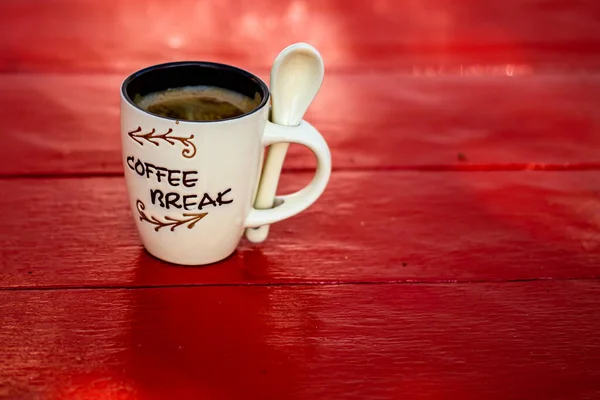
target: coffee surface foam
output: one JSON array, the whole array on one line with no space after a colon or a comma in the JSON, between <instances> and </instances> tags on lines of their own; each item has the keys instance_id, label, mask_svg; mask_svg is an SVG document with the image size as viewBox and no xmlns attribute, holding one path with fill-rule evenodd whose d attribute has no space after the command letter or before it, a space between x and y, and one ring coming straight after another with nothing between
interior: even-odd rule
<instances>
[{"instance_id":1,"label":"coffee surface foam","mask_svg":"<svg viewBox=\"0 0 600 400\"><path fill-rule=\"evenodd\" d=\"M144 96L136 95L134 101L139 107L149 112L166 117L192 121L216 121L240 116L253 110L261 103L261 97L258 92L253 99L231 90L212 86L187 86L148 94Z\"/></svg>"}]
</instances>

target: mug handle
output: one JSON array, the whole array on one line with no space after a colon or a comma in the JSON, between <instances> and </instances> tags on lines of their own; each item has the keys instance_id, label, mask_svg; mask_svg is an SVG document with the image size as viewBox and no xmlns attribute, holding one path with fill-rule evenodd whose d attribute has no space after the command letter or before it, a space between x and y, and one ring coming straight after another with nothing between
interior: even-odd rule
<instances>
[{"instance_id":1,"label":"mug handle","mask_svg":"<svg viewBox=\"0 0 600 400\"><path fill-rule=\"evenodd\" d=\"M278 222L293 216L305 210L317 200L323 192L328 182L331 172L331 157L329 148L321 134L311 125L303 119L298 126L288 126L278 125L268 121L265 129L262 146L267 146L277 143L294 143L306 146L315 154L317 161L316 171L312 180L306 187L295 193L283 196L276 196L274 201L275 207L267 209L260 209L252 208L245 222L245 228L256 228ZM265 230L249 229L246 235L251 242L259 242L265 239L261 237L255 237L262 231L261 236L266 234Z\"/></svg>"}]
</instances>

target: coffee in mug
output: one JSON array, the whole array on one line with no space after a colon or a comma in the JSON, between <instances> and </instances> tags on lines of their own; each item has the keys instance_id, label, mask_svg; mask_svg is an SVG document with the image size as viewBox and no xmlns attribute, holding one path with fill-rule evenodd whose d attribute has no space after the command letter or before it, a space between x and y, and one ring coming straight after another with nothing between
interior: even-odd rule
<instances>
[{"instance_id":1,"label":"coffee in mug","mask_svg":"<svg viewBox=\"0 0 600 400\"><path fill-rule=\"evenodd\" d=\"M234 117L238 117L255 109L261 102L260 94L256 93L253 99L237 92L223 88L211 86L189 86L177 88L170 88L166 90L152 93L143 96L136 94L133 101L142 109L156 115L166 117L189 121L217 121Z\"/></svg>"}]
</instances>

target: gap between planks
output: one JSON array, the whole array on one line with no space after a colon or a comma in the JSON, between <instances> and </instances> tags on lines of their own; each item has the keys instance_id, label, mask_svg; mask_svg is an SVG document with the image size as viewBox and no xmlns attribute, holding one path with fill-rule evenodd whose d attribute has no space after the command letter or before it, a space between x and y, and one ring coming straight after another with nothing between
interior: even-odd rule
<instances>
[{"instance_id":1,"label":"gap between planks","mask_svg":"<svg viewBox=\"0 0 600 400\"><path fill-rule=\"evenodd\" d=\"M214 283L167 284L143 285L132 286L126 285L53 285L29 287L28 286L10 287L0 287L0 292L7 291L51 291L74 290L124 290L129 289L133 290L150 289L184 288L203 287L292 287L307 286L333 286L368 285L420 285L424 286L443 285L487 284L492 283L531 283L553 281L600 281L600 276L593 277L573 278L549 278L505 279L456 280L408 280L354 281L350 280L338 281L333 280L323 281L274 282Z\"/></svg>"}]
</instances>

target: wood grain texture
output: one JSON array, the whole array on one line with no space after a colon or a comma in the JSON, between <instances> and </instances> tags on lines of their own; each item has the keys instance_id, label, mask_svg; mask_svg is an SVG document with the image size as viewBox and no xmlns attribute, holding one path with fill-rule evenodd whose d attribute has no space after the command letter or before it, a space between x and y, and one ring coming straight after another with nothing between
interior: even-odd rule
<instances>
[{"instance_id":1,"label":"wood grain texture","mask_svg":"<svg viewBox=\"0 0 600 400\"><path fill-rule=\"evenodd\" d=\"M0 398L21 399L199 399L259 398L264 399L449 399L595 399L600 397L600 313L596 304L600 291L600 160L596 149L600 148L600 3L586 0L426 1L293 0L221 1L7 0L0 2L0 22L6 34L0 36L0 292ZM271 61L282 48L295 41L307 41L321 50L328 70L323 88L306 118L324 133L333 151L335 173L323 198L304 214L274 226L269 241L258 247L243 241L236 253L224 262L204 267L176 267L152 258L141 247L126 200L119 144L118 88L126 74L150 64L187 58L236 64L266 78ZM281 191L296 190L310 179L313 159L306 151L292 147L286 162Z\"/></svg>"},{"instance_id":2,"label":"wood grain texture","mask_svg":"<svg viewBox=\"0 0 600 400\"><path fill-rule=\"evenodd\" d=\"M559 75L553 73L515 77L493 75L477 76L419 76L401 73L329 74L305 118L321 130L331 146L334 169L570 169L600 167L600 113L600 75ZM122 75L0 74L0 118L3 124L0 137L5 145L0 147L0 175L95 174L122 174L120 142L118 96ZM292 146L286 160L285 169L312 169L314 155L304 148ZM32 113L29 107L31 96L44 105Z\"/></svg>"},{"instance_id":3,"label":"wood grain texture","mask_svg":"<svg viewBox=\"0 0 600 400\"><path fill-rule=\"evenodd\" d=\"M199 59L225 62L254 67L269 67L277 52L293 42L306 41L316 46L322 53L329 68L353 69L360 68L396 68L401 65L426 64L502 63L554 63L567 65L590 64L600 65L600 7L597 2L586 0L512 0L494 1L464 0L460 2L449 0L410 1L382 0L367 2L356 0L283 1L261 0L250 2L235 0L220 2L181 0L172 7L165 7L164 1L72 0L4 0L0 6L0 21L5 31L12 34L0 37L0 71L127 71L151 64L180 59Z\"/></svg>"},{"instance_id":4,"label":"wood grain texture","mask_svg":"<svg viewBox=\"0 0 600 400\"><path fill-rule=\"evenodd\" d=\"M312 399L319 398L352 399L482 399L542 398L547 399L592 399L600 397L599 311L597 305L600 288L599 281L416 285L352 285L330 286L170 288L122 290L0 291L0 346L3 361L0 365L0 393L9 398L75 399L80 398L151 399L168 398L187 399L210 398Z\"/></svg>"},{"instance_id":5,"label":"wood grain texture","mask_svg":"<svg viewBox=\"0 0 600 400\"><path fill-rule=\"evenodd\" d=\"M275 225L267 242L256 247L244 241L235 254L223 262L203 267L177 267L162 262L148 255L141 247L127 203L123 178L51 179L12 179L0 181L2 228L0 232L0 287L106 287L187 284L279 284L299 282L328 282L465 281L564 278L591 278L600 276L600 186L597 172L374 172L335 172L326 193L312 208L296 217ZM309 181L310 173L284 174L281 189L287 193Z\"/></svg>"}]
</instances>

